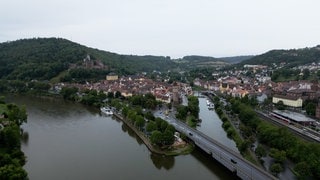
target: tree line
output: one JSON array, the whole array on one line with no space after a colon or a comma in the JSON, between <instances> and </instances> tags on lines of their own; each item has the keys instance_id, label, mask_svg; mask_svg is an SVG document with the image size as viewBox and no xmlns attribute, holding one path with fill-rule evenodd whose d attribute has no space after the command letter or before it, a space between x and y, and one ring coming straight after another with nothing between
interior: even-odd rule
<instances>
[{"instance_id":1,"label":"tree line","mask_svg":"<svg viewBox=\"0 0 320 180\"><path fill-rule=\"evenodd\" d=\"M25 107L20 107L14 104L9 104L5 103L4 99L2 96L0 99L0 179L15 179L20 180L27 179L27 172L23 168L26 162L26 158L24 154L21 150L21 138L22 132L20 126L27 121L27 116L26 112Z\"/></svg>"},{"instance_id":2,"label":"tree line","mask_svg":"<svg viewBox=\"0 0 320 180\"><path fill-rule=\"evenodd\" d=\"M316 143L307 142L297 137L293 134L289 132L287 128L275 126L265 121L262 121L257 115L250 104L244 99L234 98L230 98L231 106L233 113L237 114L239 118L244 126L241 130L243 134L250 139L250 137L257 137L260 144L263 144L271 148L269 154L269 155L275 159L275 163L271 166L271 170L277 173L283 170L283 162L287 159L292 160L295 164L294 171L297 176L301 178L306 178L310 177L318 179L320 178L320 158L316 158L320 156L320 144ZM260 145L260 149L256 149L256 153L260 154L260 156L264 154Z\"/></svg>"},{"instance_id":3,"label":"tree line","mask_svg":"<svg viewBox=\"0 0 320 180\"><path fill-rule=\"evenodd\" d=\"M50 80L59 76L62 72L67 72L67 75L62 77L61 80L68 81L74 77L78 81L85 81L87 78L94 79L94 75L98 74L100 79L100 73L107 73L110 71L114 72L120 75L132 75L140 72L165 71L178 67L169 57L159 56L146 56L124 55L108 52L86 47L68 40L59 38L35 38L31 39L23 39L10 42L0 43L0 79L29 81L32 80ZM80 70L70 69L70 65L82 63L87 54L89 54L93 60L100 60L104 63L107 72L95 69L94 72L81 69Z\"/></svg>"},{"instance_id":4,"label":"tree line","mask_svg":"<svg viewBox=\"0 0 320 180\"><path fill-rule=\"evenodd\" d=\"M195 96L188 96L188 105L186 106L182 105L178 105L177 107L176 118L187 123L189 126L194 127L196 126L198 121L199 121L199 111L200 113L199 105L199 101L197 97Z\"/></svg>"}]
</instances>

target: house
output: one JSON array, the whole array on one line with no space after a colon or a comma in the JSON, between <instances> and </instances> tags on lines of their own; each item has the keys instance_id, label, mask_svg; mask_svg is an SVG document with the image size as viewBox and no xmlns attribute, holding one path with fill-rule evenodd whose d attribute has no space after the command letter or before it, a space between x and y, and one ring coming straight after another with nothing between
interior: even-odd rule
<instances>
[{"instance_id":1,"label":"house","mask_svg":"<svg viewBox=\"0 0 320 180\"><path fill-rule=\"evenodd\" d=\"M303 100L299 97L286 96L280 95L274 95L272 99L272 102L275 104L280 103L278 102L282 101L284 105L296 108L301 108L302 106Z\"/></svg>"},{"instance_id":2,"label":"house","mask_svg":"<svg viewBox=\"0 0 320 180\"><path fill-rule=\"evenodd\" d=\"M165 95L161 94L156 94L156 96L155 96L157 101L160 101L166 103L171 103L171 96L168 94Z\"/></svg>"}]
</instances>

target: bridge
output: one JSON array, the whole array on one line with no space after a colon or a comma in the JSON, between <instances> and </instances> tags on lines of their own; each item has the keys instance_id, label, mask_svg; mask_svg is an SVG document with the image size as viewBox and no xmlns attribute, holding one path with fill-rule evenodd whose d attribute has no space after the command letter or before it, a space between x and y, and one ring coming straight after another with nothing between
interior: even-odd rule
<instances>
[{"instance_id":1,"label":"bridge","mask_svg":"<svg viewBox=\"0 0 320 180\"><path fill-rule=\"evenodd\" d=\"M155 116L160 117L168 121L172 125L176 128L176 130L187 135L187 137L191 139L197 146L210 155L219 162L242 179L249 180L257 180L274 179L278 179L273 176L261 168L257 166L245 159L238 153L230 149L222 144L202 133L190 127L184 123L179 121L174 118L168 116L163 118L163 114L157 113L156 112Z\"/></svg>"}]
</instances>

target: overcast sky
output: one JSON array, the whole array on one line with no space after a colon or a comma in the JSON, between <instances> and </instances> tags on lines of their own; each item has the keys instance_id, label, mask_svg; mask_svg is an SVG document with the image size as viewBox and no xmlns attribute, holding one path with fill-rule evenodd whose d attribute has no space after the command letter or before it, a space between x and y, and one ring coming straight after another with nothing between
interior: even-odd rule
<instances>
[{"instance_id":1,"label":"overcast sky","mask_svg":"<svg viewBox=\"0 0 320 180\"><path fill-rule=\"evenodd\" d=\"M240 55L253 55L260 54L272 49L286 49L310 47L320 44L320 0L314 0L86 0L0 0L0 42L10 41L20 39L38 37L59 37L68 39L87 46L122 54L153 55L169 56L176 58L188 55L201 55L218 57Z\"/></svg>"}]
</instances>

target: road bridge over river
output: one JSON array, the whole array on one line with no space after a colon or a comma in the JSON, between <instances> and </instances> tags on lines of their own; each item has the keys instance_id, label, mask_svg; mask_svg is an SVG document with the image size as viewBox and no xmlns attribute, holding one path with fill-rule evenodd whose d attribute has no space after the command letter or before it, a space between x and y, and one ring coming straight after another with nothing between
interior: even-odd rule
<instances>
[{"instance_id":1,"label":"road bridge over river","mask_svg":"<svg viewBox=\"0 0 320 180\"><path fill-rule=\"evenodd\" d=\"M166 117L162 114L156 112L155 116L160 117L168 121L172 125L176 128L176 130L187 135L197 146L209 154L215 159L235 174L242 179L262 180L267 179L278 179L273 176L261 168L257 166L243 158L240 154L232 150L213 139L202 133L190 127L184 123L169 116Z\"/></svg>"}]
</instances>

